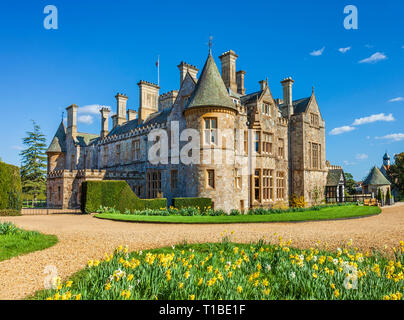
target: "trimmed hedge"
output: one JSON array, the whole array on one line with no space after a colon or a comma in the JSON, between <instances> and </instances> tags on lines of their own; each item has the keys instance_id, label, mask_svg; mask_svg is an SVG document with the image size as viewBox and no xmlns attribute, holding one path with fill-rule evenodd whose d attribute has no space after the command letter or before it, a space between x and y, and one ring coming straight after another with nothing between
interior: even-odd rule
<instances>
[{"instance_id":1,"label":"trimmed hedge","mask_svg":"<svg viewBox=\"0 0 404 320\"><path fill-rule=\"evenodd\" d=\"M193 198L189 197L191 198L173 198L173 206L178 209L186 208L191 207L200 208L200 212L201 210L203 212L212 207L212 202L211 198Z\"/></svg>"},{"instance_id":2,"label":"trimmed hedge","mask_svg":"<svg viewBox=\"0 0 404 320\"><path fill-rule=\"evenodd\" d=\"M127 183L126 181L86 181L82 183L81 208L82 212L87 213L92 213L97 211L101 206L114 208L120 212L124 212L127 210L135 210L154 209L167 208L167 199L163 198L159 199L142 199L138 198Z\"/></svg>"},{"instance_id":3,"label":"trimmed hedge","mask_svg":"<svg viewBox=\"0 0 404 320\"><path fill-rule=\"evenodd\" d=\"M10 165L0 161L0 210L5 209L11 209L15 210L20 211L22 207L22 190L20 173L20 169L16 166Z\"/></svg>"}]
</instances>

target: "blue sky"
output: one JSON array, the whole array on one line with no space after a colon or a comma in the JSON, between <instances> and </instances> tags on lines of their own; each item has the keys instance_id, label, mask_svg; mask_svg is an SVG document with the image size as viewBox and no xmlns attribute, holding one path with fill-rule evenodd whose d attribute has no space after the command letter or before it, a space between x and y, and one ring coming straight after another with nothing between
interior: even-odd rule
<instances>
[{"instance_id":1,"label":"blue sky","mask_svg":"<svg viewBox=\"0 0 404 320\"><path fill-rule=\"evenodd\" d=\"M202 68L207 55L209 35L213 35L213 54L220 67L218 56L231 48L238 54L237 69L246 71L245 89L251 93L259 88L258 81L268 77L271 90L275 98L282 96L281 79L290 76L294 78L293 99L309 96L314 85L321 112L326 122L326 154L331 163L341 165L357 179L363 178L374 164L380 165L382 156L386 150L392 155L404 151L404 23L403 19L404 5L402 1L275 1L232 1L228 3L216 1L178 1L174 2L107 0L31 1L2 1L0 13L0 104L2 112L0 122L0 156L4 161L18 165L21 142L26 130L31 129L31 119L37 121L50 142L60 122L62 111L73 102L81 107L79 131L100 133L100 116L91 113L93 105L108 105L115 109L115 93L122 92L129 96L128 107L137 109L139 103L137 83L140 79L157 82L156 59L160 54L160 93L179 88L179 75L177 66L182 60ZM43 25L45 5L54 4L58 10L58 30L46 30ZM358 8L358 30L346 30L342 24L345 18L344 7L351 4Z\"/></svg>"}]
</instances>

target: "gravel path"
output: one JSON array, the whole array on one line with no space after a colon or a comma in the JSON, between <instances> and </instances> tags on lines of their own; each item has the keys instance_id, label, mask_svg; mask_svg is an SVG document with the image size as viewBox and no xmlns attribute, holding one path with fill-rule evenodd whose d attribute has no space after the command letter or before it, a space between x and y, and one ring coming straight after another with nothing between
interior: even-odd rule
<instances>
[{"instance_id":1,"label":"gravel path","mask_svg":"<svg viewBox=\"0 0 404 320\"><path fill-rule=\"evenodd\" d=\"M397 246L399 241L404 239L404 203L400 203L390 207L384 208L381 215L358 219L331 221L292 223L235 224L231 225L186 225L146 224L119 222L97 219L87 215L74 216L70 215L31 216L11 217L0 217L0 221L11 221L21 228L32 230L37 230L43 233L58 235L59 243L50 248L0 262L0 299L22 299L37 290L42 289L45 277L44 268L49 265L57 266L59 276L64 280L75 272L83 268L89 259L99 259L103 257L105 252L110 252L119 245L128 245L130 250L146 249L180 243L185 240L189 243L221 241L221 232L235 230L233 240L237 242L247 242L261 239L265 236L268 240L275 242L278 236L293 240L292 246L303 248L315 247L317 241L322 241L318 246L334 249L340 246L349 239L353 239L353 245L363 250L374 248L390 251L393 246Z\"/></svg>"}]
</instances>

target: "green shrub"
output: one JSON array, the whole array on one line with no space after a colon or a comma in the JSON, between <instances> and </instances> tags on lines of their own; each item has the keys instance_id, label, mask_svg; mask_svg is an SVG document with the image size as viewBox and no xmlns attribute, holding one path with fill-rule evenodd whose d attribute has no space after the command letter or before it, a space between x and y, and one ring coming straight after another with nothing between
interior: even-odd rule
<instances>
[{"instance_id":1,"label":"green shrub","mask_svg":"<svg viewBox=\"0 0 404 320\"><path fill-rule=\"evenodd\" d=\"M19 168L15 166L11 165L5 163L0 161L0 210L5 209L12 209L20 211L22 206L22 192L20 172Z\"/></svg>"},{"instance_id":2,"label":"green shrub","mask_svg":"<svg viewBox=\"0 0 404 320\"><path fill-rule=\"evenodd\" d=\"M212 200L209 198L194 198L190 197L188 198L174 198L173 201L173 206L178 209L190 207L198 208L203 212L204 212L212 207Z\"/></svg>"},{"instance_id":3,"label":"green shrub","mask_svg":"<svg viewBox=\"0 0 404 320\"><path fill-rule=\"evenodd\" d=\"M111 181L87 181L82 183L82 191L81 206L82 212L88 213L97 212L102 207L113 208L119 212L123 212L135 210L154 209L167 208L167 201L165 198L159 199L141 199L136 196L126 181Z\"/></svg>"},{"instance_id":4,"label":"green shrub","mask_svg":"<svg viewBox=\"0 0 404 320\"><path fill-rule=\"evenodd\" d=\"M0 212L0 216L21 216L21 212L19 210L11 209L1 209Z\"/></svg>"}]
</instances>

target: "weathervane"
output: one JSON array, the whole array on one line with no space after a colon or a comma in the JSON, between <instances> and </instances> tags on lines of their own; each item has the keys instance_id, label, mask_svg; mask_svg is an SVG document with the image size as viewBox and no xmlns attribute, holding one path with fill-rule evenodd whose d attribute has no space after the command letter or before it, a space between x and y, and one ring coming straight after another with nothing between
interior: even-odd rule
<instances>
[{"instance_id":1,"label":"weathervane","mask_svg":"<svg viewBox=\"0 0 404 320\"><path fill-rule=\"evenodd\" d=\"M209 54L211 54L212 44L213 37L211 35L209 38Z\"/></svg>"}]
</instances>

